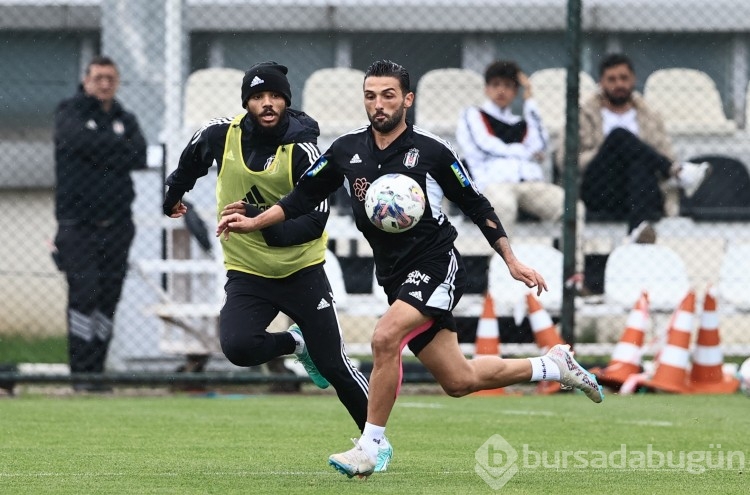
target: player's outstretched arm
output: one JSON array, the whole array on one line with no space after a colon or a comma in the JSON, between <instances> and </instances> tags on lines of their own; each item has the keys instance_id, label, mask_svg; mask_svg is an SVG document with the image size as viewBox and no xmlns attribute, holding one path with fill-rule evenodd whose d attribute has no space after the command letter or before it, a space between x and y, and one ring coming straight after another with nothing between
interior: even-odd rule
<instances>
[{"instance_id":1,"label":"player's outstretched arm","mask_svg":"<svg viewBox=\"0 0 750 495\"><path fill-rule=\"evenodd\" d=\"M517 259L512 251L507 237L502 237L495 242L493 247L500 255L503 259L508 267L510 273L513 278L522 282L529 288L537 287L537 296L541 295L542 291L548 291L545 279L540 274L532 268L524 264Z\"/></svg>"},{"instance_id":2,"label":"player's outstretched arm","mask_svg":"<svg viewBox=\"0 0 750 495\"><path fill-rule=\"evenodd\" d=\"M285 220L285 214L283 209L279 206L275 205L256 217L248 217L244 215L244 205L243 205L241 214L233 210L237 207L235 202L227 206L232 206L228 211L226 206L222 212L222 217L218 224L216 232L217 237L223 234L227 240L231 232L240 233L246 233L256 231L281 222Z\"/></svg>"},{"instance_id":3,"label":"player's outstretched arm","mask_svg":"<svg viewBox=\"0 0 750 495\"><path fill-rule=\"evenodd\" d=\"M247 203L243 200L239 200L241 201L236 201L228 204L222 209L221 214L222 217L228 216L234 214L246 214L246 205Z\"/></svg>"}]
</instances>

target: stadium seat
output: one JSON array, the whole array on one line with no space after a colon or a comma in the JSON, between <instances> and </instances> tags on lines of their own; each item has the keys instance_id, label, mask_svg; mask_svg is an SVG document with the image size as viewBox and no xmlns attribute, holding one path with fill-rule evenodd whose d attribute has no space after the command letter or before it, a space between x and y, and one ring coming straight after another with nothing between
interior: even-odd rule
<instances>
[{"instance_id":1,"label":"stadium seat","mask_svg":"<svg viewBox=\"0 0 750 495\"><path fill-rule=\"evenodd\" d=\"M244 73L238 69L224 68L208 68L195 71L187 79L184 96L183 130L188 137L212 118L233 117L243 111L240 95L240 90Z\"/></svg>"},{"instance_id":2,"label":"stadium seat","mask_svg":"<svg viewBox=\"0 0 750 495\"><path fill-rule=\"evenodd\" d=\"M378 304L381 304L384 310L388 308L388 299L386 294L382 286L380 286L377 280L375 267L373 268L371 289L374 301L377 301Z\"/></svg>"},{"instance_id":3,"label":"stadium seat","mask_svg":"<svg viewBox=\"0 0 750 495\"><path fill-rule=\"evenodd\" d=\"M481 105L485 98L483 76L476 72L468 69L452 68L430 70L419 79L416 87L415 114L415 123L425 129L449 140L454 140L458 121L464 109L468 107Z\"/></svg>"},{"instance_id":4,"label":"stadium seat","mask_svg":"<svg viewBox=\"0 0 750 495\"><path fill-rule=\"evenodd\" d=\"M343 274L343 272L338 259L332 251L326 250L324 269L332 289L337 309L344 310L346 309L348 302L348 294L346 290Z\"/></svg>"},{"instance_id":5,"label":"stadium seat","mask_svg":"<svg viewBox=\"0 0 750 495\"><path fill-rule=\"evenodd\" d=\"M704 155L692 158L691 162L698 163L706 161L712 164L712 171L692 197L688 198L682 193L680 204L680 214L698 221L750 221L750 174L746 165L734 158L717 155Z\"/></svg>"},{"instance_id":6,"label":"stadium seat","mask_svg":"<svg viewBox=\"0 0 750 495\"><path fill-rule=\"evenodd\" d=\"M606 300L624 309L632 307L644 290L648 291L651 310L666 312L674 310L688 291L690 286L686 266L678 254L666 246L655 244L628 244L616 247L609 256L605 265L604 286Z\"/></svg>"},{"instance_id":7,"label":"stadium seat","mask_svg":"<svg viewBox=\"0 0 750 495\"><path fill-rule=\"evenodd\" d=\"M647 78L644 89L644 96L650 106L662 115L668 133L698 135L731 135L736 129L736 124L725 116L720 95L715 83L706 73L694 69L676 68L656 70Z\"/></svg>"},{"instance_id":8,"label":"stadium seat","mask_svg":"<svg viewBox=\"0 0 750 495\"><path fill-rule=\"evenodd\" d=\"M317 120L321 130L321 148L324 149L337 137L360 126L368 124L367 116L364 109L362 87L364 79L364 72L355 69L339 67L320 69L314 72L306 79L302 94L302 110Z\"/></svg>"},{"instance_id":9,"label":"stadium seat","mask_svg":"<svg viewBox=\"0 0 750 495\"><path fill-rule=\"evenodd\" d=\"M719 290L721 299L726 302L734 306L738 310L746 311L750 310L750 292L747 290L750 285L750 243L737 241L732 241L728 245L722 261L719 273Z\"/></svg>"},{"instance_id":10,"label":"stadium seat","mask_svg":"<svg viewBox=\"0 0 750 495\"><path fill-rule=\"evenodd\" d=\"M533 97L537 101L543 122L549 131L554 134L561 134L565 125L567 70L563 68L547 68L535 72L529 77L533 90ZM590 75L584 72L580 72L579 79L579 102L583 101L596 90L596 83Z\"/></svg>"},{"instance_id":11,"label":"stadium seat","mask_svg":"<svg viewBox=\"0 0 750 495\"><path fill-rule=\"evenodd\" d=\"M699 294L708 287L716 284L726 248L727 242L723 237L714 235L702 235L694 230L688 231L689 227L696 224L683 217L669 217L661 220L656 226L658 244L671 248L684 261L691 287L694 287ZM674 222L675 230L669 224Z\"/></svg>"},{"instance_id":12,"label":"stadium seat","mask_svg":"<svg viewBox=\"0 0 750 495\"><path fill-rule=\"evenodd\" d=\"M513 252L520 261L534 267L544 278L550 290L542 293L539 300L550 313L559 313L562 305L563 253L553 247L543 244L530 244L520 243L513 245ZM512 316L521 304L525 308L525 299L530 290L522 283L512 278L505 263L497 253L491 256L488 273L488 290L494 302L496 314L500 316Z\"/></svg>"}]
</instances>

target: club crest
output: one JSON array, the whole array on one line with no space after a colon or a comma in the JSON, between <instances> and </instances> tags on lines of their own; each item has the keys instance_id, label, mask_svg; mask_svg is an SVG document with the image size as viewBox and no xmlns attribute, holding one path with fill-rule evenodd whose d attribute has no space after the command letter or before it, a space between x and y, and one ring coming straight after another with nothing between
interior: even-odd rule
<instances>
[{"instance_id":1,"label":"club crest","mask_svg":"<svg viewBox=\"0 0 750 495\"><path fill-rule=\"evenodd\" d=\"M412 168L417 165L419 157L419 150L416 148L412 148L406 153L404 157L403 164L408 168Z\"/></svg>"}]
</instances>

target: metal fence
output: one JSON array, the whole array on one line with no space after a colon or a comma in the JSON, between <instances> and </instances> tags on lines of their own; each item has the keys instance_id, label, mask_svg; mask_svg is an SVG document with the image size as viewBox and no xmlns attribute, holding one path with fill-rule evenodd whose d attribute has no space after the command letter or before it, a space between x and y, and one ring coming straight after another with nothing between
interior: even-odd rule
<instances>
[{"instance_id":1,"label":"metal fence","mask_svg":"<svg viewBox=\"0 0 750 495\"><path fill-rule=\"evenodd\" d=\"M239 84L244 70L257 61L275 60L288 66L294 106L320 121L322 150L341 132L367 121L359 95L362 73L374 59L392 59L408 68L417 100L409 119L456 144L455 131L463 109L484 102L484 68L494 60L514 60L531 79L533 95L550 138L541 163L545 181L564 186L561 168L565 122L568 10L566 0L426 1L289 0L285 1L170 0L30 1L0 0L0 108L0 316L0 364L67 362L67 282L50 255L58 225L55 216L54 110L59 101L74 95L87 63L96 54L108 55L117 62L121 78L118 100L137 116L148 144L148 168L131 172L136 195L133 212L136 230L106 366L107 372L171 372L185 367L186 356L210 356L209 369L236 371L218 352L216 325L224 276L217 242L207 251L180 220L170 220L161 213L163 182L192 133L207 119L241 113ZM691 290L697 294L694 327L699 327L703 297L710 287L717 291L723 349L729 356L750 354L750 212L750 191L745 184L750 155L747 127L750 69L750 6L744 1L584 0L580 28L581 102L597 91L600 61L609 53L624 52L634 61L636 89L663 119L675 161L711 161L714 172L693 197L670 192L664 217L655 222L655 249L626 253L626 218L590 215L578 227L577 269L584 277L575 300L575 339L581 352L608 356L625 327L628 313L644 288L653 298L646 353L656 350L681 299ZM329 225L330 249L339 265L339 310L351 354L367 354L373 323L386 306L373 284L371 251L358 234L339 195ZM502 287L502 274L493 269L492 252L476 228L448 204L445 209L459 232L458 246L465 257L471 280L468 292L457 309L461 340L469 353L488 287ZM505 354L536 353L530 321L516 322L523 293L491 289ZM522 254L531 246L563 247L562 220L541 221L523 214L505 221L512 226L512 242ZM559 256L523 260L550 273L551 294L541 301L553 317L561 315L563 280ZM187 196L211 233L215 224L215 169ZM270 330L284 330L290 322L281 315ZM513 112L522 113L521 95L512 104Z\"/></svg>"}]
</instances>

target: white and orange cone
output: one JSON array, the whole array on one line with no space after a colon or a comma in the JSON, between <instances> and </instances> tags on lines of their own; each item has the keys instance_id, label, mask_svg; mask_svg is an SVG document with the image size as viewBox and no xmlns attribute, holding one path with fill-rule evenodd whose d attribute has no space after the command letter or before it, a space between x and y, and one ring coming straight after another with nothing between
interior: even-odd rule
<instances>
[{"instance_id":1,"label":"white and orange cone","mask_svg":"<svg viewBox=\"0 0 750 495\"><path fill-rule=\"evenodd\" d=\"M673 314L667 336L667 343L659 354L659 359L652 379L645 382L644 386L657 390L675 393L689 393L690 391L687 385L688 371L690 360L689 346L693 327L695 308L695 293L691 289Z\"/></svg>"},{"instance_id":2,"label":"white and orange cone","mask_svg":"<svg viewBox=\"0 0 750 495\"><path fill-rule=\"evenodd\" d=\"M620 388L630 375L641 372L642 349L649 320L649 304L647 291L643 291L627 318L626 327L618 343L615 347L608 365L604 368L595 368L590 370L597 378L600 384L615 388Z\"/></svg>"},{"instance_id":3,"label":"white and orange cone","mask_svg":"<svg viewBox=\"0 0 750 495\"><path fill-rule=\"evenodd\" d=\"M528 316L536 345L540 348L541 352L545 353L555 345L564 343L558 333L557 328L549 314L544 308L536 297L531 293L527 293Z\"/></svg>"},{"instance_id":4,"label":"white and orange cone","mask_svg":"<svg viewBox=\"0 0 750 495\"><path fill-rule=\"evenodd\" d=\"M709 288L704 299L704 307L696 344L693 354L693 360L689 386L693 393L722 394L734 393L738 390L740 383L737 378L723 372L723 354L720 343L719 330L719 322L716 299L713 288Z\"/></svg>"},{"instance_id":5,"label":"white and orange cone","mask_svg":"<svg viewBox=\"0 0 750 495\"><path fill-rule=\"evenodd\" d=\"M484 300L483 312L478 322L475 341L475 353L474 357L485 356L500 356L500 350L499 327L495 312L493 299L489 293L486 293ZM505 391L502 387L495 389L488 389L475 392L474 395L480 395L484 396L493 395L504 395Z\"/></svg>"},{"instance_id":6,"label":"white and orange cone","mask_svg":"<svg viewBox=\"0 0 750 495\"><path fill-rule=\"evenodd\" d=\"M527 295L528 317L536 345L539 347L542 354L546 353L549 349L558 344L564 344L551 317L533 293L529 292ZM555 393L561 391L559 382L547 381L540 381L536 388L536 393L545 395Z\"/></svg>"}]
</instances>

